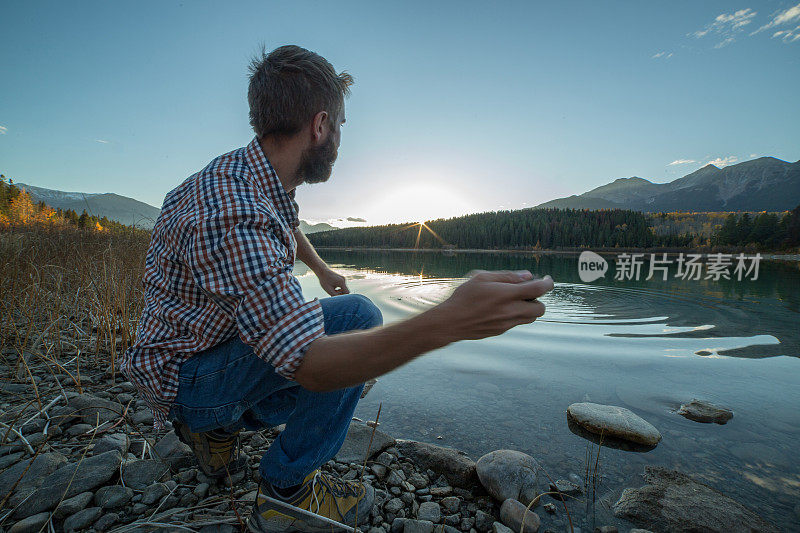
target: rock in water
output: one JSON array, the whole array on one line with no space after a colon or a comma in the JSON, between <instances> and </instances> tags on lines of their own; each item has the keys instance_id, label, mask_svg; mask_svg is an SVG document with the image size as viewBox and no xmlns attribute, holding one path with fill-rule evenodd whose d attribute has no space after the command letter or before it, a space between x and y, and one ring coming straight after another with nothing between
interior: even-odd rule
<instances>
[{"instance_id":1,"label":"rock in water","mask_svg":"<svg viewBox=\"0 0 800 533\"><path fill-rule=\"evenodd\" d=\"M395 441L392 437L381 431L368 426L362 423L352 422L344 442L338 453L335 455L335 460L342 463L363 462L369 447L369 458L373 457L385 449L394 445ZM370 440L372 437L372 442L370 447ZM374 430L374 439L372 436Z\"/></svg>"},{"instance_id":2,"label":"rock in water","mask_svg":"<svg viewBox=\"0 0 800 533\"><path fill-rule=\"evenodd\" d=\"M778 529L744 506L714 489L683 474L660 467L646 466L644 476L646 485L638 489L626 488L614 506L615 516L632 522L638 526L649 529L656 533L679 531L697 531L725 533L736 532L777 532Z\"/></svg>"},{"instance_id":3,"label":"rock in water","mask_svg":"<svg viewBox=\"0 0 800 533\"><path fill-rule=\"evenodd\" d=\"M627 409L622 407L590 403L576 403L569 406L567 410L568 421L576 424L590 433L603 438L617 439L648 447L655 447L661 439L661 434L657 429L645 420Z\"/></svg>"},{"instance_id":4,"label":"rock in water","mask_svg":"<svg viewBox=\"0 0 800 533\"><path fill-rule=\"evenodd\" d=\"M477 482L476 463L462 452L458 450L410 440L397 440L397 447L403 455L422 468L431 470L437 474L443 475L452 486L465 488Z\"/></svg>"},{"instance_id":5,"label":"rock in water","mask_svg":"<svg viewBox=\"0 0 800 533\"><path fill-rule=\"evenodd\" d=\"M686 418L701 423L716 423L722 425L727 423L733 416L733 412L729 409L696 399L694 399L690 402L682 405L677 412Z\"/></svg>"},{"instance_id":6,"label":"rock in water","mask_svg":"<svg viewBox=\"0 0 800 533\"><path fill-rule=\"evenodd\" d=\"M503 501L500 511L500 516L501 522L515 532L530 533L537 533L540 527L541 523L539 516L534 512L529 510L520 502L512 498Z\"/></svg>"},{"instance_id":7,"label":"rock in water","mask_svg":"<svg viewBox=\"0 0 800 533\"><path fill-rule=\"evenodd\" d=\"M541 472L541 468L535 459L528 455L519 451L507 450L496 450L486 454L479 459L476 465L477 475L482 485L492 497L501 502L512 498L526 505L542 492L539 485L539 476Z\"/></svg>"}]
</instances>

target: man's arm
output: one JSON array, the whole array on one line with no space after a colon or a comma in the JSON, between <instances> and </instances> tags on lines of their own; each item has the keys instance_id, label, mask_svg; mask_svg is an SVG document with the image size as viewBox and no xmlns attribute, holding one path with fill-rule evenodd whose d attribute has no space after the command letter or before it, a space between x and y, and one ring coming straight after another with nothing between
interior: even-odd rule
<instances>
[{"instance_id":1,"label":"man's arm","mask_svg":"<svg viewBox=\"0 0 800 533\"><path fill-rule=\"evenodd\" d=\"M321 337L311 343L294 375L295 380L306 389L318 392L324 392L356 385L386 373L427 352L460 340L477 339L498 335L517 325L530 323L544 314L544 304L535 300L553 288L553 280L549 277L533 281L529 271L516 272L480 272L459 287L449 299L429 310L404 321L374 329Z\"/></svg>"},{"instance_id":2,"label":"man's arm","mask_svg":"<svg viewBox=\"0 0 800 533\"><path fill-rule=\"evenodd\" d=\"M318 278L323 289L331 296L350 293L345 278L331 269L318 254L308 239L298 226L294 231L295 238L297 243L296 257L310 268Z\"/></svg>"}]
</instances>

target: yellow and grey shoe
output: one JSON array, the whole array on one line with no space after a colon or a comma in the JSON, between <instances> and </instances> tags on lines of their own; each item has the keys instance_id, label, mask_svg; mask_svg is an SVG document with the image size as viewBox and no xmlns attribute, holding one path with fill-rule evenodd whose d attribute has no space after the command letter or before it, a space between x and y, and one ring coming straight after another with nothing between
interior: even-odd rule
<instances>
[{"instance_id":1,"label":"yellow and grey shoe","mask_svg":"<svg viewBox=\"0 0 800 533\"><path fill-rule=\"evenodd\" d=\"M357 525L362 525L368 521L373 504L375 493L373 487L353 480L343 480L322 472L318 469L308 475L294 494L284 497L274 491L268 482L262 481L259 487L252 514L248 520L248 526L251 532L259 533L274 532L303 532L307 533L352 531Z\"/></svg>"},{"instance_id":2,"label":"yellow and grey shoe","mask_svg":"<svg viewBox=\"0 0 800 533\"><path fill-rule=\"evenodd\" d=\"M185 425L176 421L172 424L179 439L191 447L203 472L209 477L220 478L234 474L246 466L246 459L239 456L239 431L233 434L227 434L215 431L198 433L191 432Z\"/></svg>"}]
</instances>

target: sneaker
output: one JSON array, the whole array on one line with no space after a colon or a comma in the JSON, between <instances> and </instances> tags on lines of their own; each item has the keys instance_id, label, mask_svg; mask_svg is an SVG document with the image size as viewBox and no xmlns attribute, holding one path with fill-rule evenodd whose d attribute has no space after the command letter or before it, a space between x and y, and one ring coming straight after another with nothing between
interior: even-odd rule
<instances>
[{"instance_id":1,"label":"sneaker","mask_svg":"<svg viewBox=\"0 0 800 533\"><path fill-rule=\"evenodd\" d=\"M375 493L373 487L356 481L343 480L322 472L318 469L308 475L293 495L284 497L275 492L267 481L262 480L254 504L253 512L248 521L249 530L256 533L297 531L307 533L352 531L356 525L362 525L368 521L373 504Z\"/></svg>"},{"instance_id":2,"label":"sneaker","mask_svg":"<svg viewBox=\"0 0 800 533\"><path fill-rule=\"evenodd\" d=\"M174 420L173 425L176 434L180 440L192 449L203 472L209 477L218 478L226 477L240 471L246 464L246 459L239 456L239 431L233 434L226 434L215 431L199 433L192 432L184 425Z\"/></svg>"}]
</instances>

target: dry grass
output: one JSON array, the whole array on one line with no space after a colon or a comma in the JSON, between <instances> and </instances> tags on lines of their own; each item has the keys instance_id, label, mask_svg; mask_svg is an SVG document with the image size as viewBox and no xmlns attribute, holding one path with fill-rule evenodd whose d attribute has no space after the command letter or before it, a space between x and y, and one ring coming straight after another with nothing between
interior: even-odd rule
<instances>
[{"instance_id":1,"label":"dry grass","mask_svg":"<svg viewBox=\"0 0 800 533\"><path fill-rule=\"evenodd\" d=\"M33 369L41 371L43 366L52 374L66 374L81 391L80 375L82 367L103 365L108 372L116 374L119 355L132 343L142 303L141 280L149 234L139 230L112 233L69 229L49 229L45 227L29 227L0 234L0 362L13 370L10 378L30 383L36 392ZM36 393L39 408L44 407Z\"/></svg>"}]
</instances>

